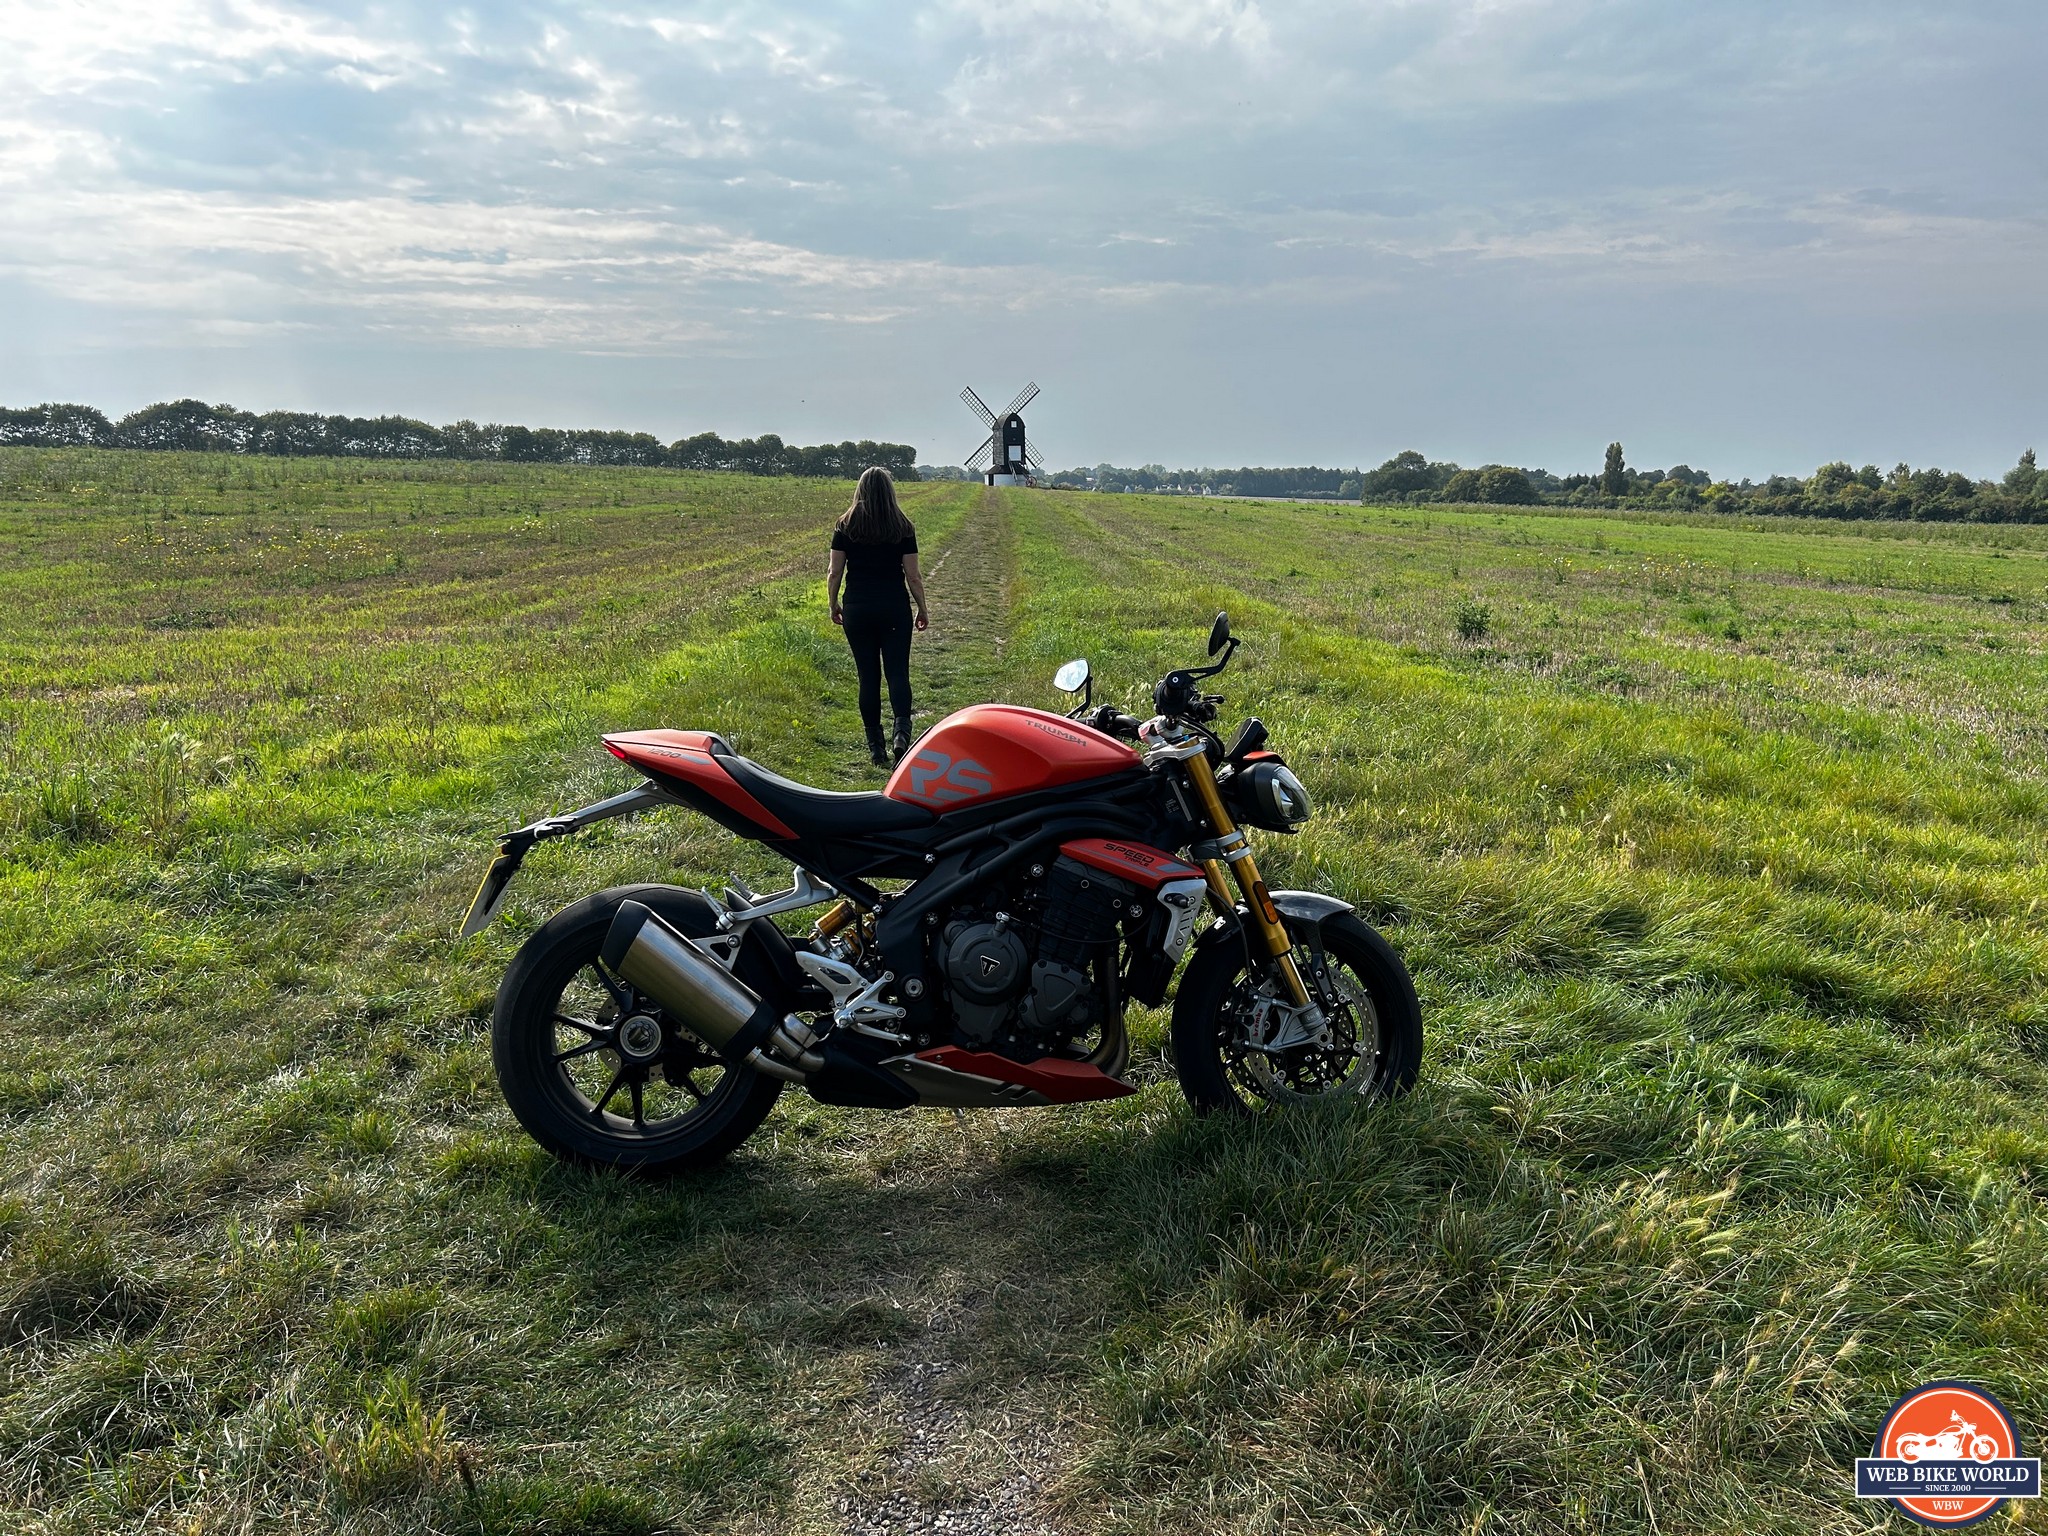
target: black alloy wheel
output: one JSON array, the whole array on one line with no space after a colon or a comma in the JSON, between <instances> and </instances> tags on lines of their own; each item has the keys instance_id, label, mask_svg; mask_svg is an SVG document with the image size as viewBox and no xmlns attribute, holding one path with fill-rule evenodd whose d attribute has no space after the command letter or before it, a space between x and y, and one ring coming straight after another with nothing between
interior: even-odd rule
<instances>
[{"instance_id":1,"label":"black alloy wheel","mask_svg":"<svg viewBox=\"0 0 2048 1536\"><path fill-rule=\"evenodd\" d=\"M706 1166L723 1159L761 1124L782 1089L782 1080L725 1062L601 964L600 947L620 904L629 899L647 905L680 931L698 939L716 931L713 909L699 894L664 886L634 886L598 892L554 914L521 948L499 987L493 1018L493 1061L501 1091L520 1124L548 1151L568 1162L658 1177Z\"/></svg>"},{"instance_id":2,"label":"black alloy wheel","mask_svg":"<svg viewBox=\"0 0 2048 1536\"><path fill-rule=\"evenodd\" d=\"M1385 938L1352 913L1339 912L1314 925L1288 920L1296 962L1324 1014L1324 1028L1316 1039L1280 1049L1261 1048L1278 1025L1283 984L1270 967L1250 965L1242 937L1232 933L1200 950L1182 977L1175 1000L1171 1031L1174 1059L1184 1094L1196 1111L1241 1113L1345 1095L1384 1099L1405 1092L1414 1084L1423 1050L1420 1009L1408 971Z\"/></svg>"}]
</instances>

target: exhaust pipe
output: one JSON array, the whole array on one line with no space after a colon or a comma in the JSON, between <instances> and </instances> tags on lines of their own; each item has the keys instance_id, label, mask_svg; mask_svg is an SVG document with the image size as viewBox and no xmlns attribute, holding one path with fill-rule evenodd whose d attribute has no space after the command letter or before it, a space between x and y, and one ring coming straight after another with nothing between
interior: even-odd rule
<instances>
[{"instance_id":1,"label":"exhaust pipe","mask_svg":"<svg viewBox=\"0 0 2048 1536\"><path fill-rule=\"evenodd\" d=\"M825 1064L809 1047L819 1037L794 1016L784 1020L769 1003L698 945L641 903L622 902L600 951L604 965L654 1001L667 1014L731 1062L747 1064L800 1083Z\"/></svg>"}]
</instances>

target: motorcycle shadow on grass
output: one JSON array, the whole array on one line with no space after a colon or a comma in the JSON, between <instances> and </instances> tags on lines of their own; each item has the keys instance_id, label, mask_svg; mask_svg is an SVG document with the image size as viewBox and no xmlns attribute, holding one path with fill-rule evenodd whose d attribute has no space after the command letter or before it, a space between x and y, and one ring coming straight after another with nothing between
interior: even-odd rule
<instances>
[{"instance_id":1,"label":"motorcycle shadow on grass","mask_svg":"<svg viewBox=\"0 0 2048 1536\"><path fill-rule=\"evenodd\" d=\"M609 1361L676 1405L696 1404L674 1428L683 1460L710 1457L697 1496L704 1516L788 1503L804 1477L856 1487L875 1477L901 1427L892 1405L909 1386L1001 1418L1055 1424L1070 1445L1055 1461L1086 1484L1091 1446L1112 1441L1133 1408L1124 1361L1150 1337L1224 1307L1285 1305L1293 1276L1321 1273L1332 1256L1393 1239L1446 1189L1478 1183L1499 1165L1478 1138L1486 1119L1449 1115L1438 1091L1391 1103L1339 1102L1257 1117L1194 1117L1164 1079L1133 1098L1086 1113L877 1116L785 1099L754 1146L719 1168L658 1183L571 1168L507 1140L512 1155L478 1189L506 1263L532 1283L573 1294L582 1329L561 1339L573 1356Z\"/></svg>"}]
</instances>

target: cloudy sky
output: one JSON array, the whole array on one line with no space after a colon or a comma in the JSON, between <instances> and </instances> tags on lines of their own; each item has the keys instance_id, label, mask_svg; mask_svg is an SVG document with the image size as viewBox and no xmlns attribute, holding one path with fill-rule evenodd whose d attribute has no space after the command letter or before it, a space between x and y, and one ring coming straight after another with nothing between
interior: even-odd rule
<instances>
[{"instance_id":1,"label":"cloudy sky","mask_svg":"<svg viewBox=\"0 0 2048 1536\"><path fill-rule=\"evenodd\" d=\"M0 404L76 399L116 412L173 395L305 409L823 440L875 435L951 461L978 438L955 392L970 381L996 405L1035 378L1031 433L1050 463L1374 463L1410 445L1435 456L1585 470L1617 436L1635 463L1758 475L1839 457L1999 471L2048 433L2048 14L2042 0L1348 0L904 0L900 3L307 5L285 0L0 0Z\"/></svg>"}]
</instances>

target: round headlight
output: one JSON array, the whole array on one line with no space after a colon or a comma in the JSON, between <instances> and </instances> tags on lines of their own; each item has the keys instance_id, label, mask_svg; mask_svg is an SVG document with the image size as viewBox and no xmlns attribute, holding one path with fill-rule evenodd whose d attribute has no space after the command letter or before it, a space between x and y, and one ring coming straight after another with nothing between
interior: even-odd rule
<instances>
[{"instance_id":1,"label":"round headlight","mask_svg":"<svg viewBox=\"0 0 2048 1536\"><path fill-rule=\"evenodd\" d=\"M1306 790L1291 772L1283 767L1269 782L1269 791L1272 807L1279 818L1290 823L1297 823L1308 819L1311 808Z\"/></svg>"},{"instance_id":2,"label":"round headlight","mask_svg":"<svg viewBox=\"0 0 2048 1536\"><path fill-rule=\"evenodd\" d=\"M1308 792L1291 770L1278 763L1258 763L1245 770L1244 787L1253 814L1250 818L1254 825L1273 830L1288 829L1309 819L1312 807Z\"/></svg>"}]
</instances>

